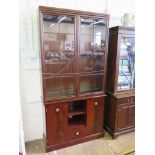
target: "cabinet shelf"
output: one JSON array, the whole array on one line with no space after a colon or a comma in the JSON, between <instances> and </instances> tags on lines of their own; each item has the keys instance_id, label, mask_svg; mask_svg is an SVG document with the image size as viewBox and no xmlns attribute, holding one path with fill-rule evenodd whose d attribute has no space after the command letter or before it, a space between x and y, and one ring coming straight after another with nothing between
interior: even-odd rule
<instances>
[{"instance_id":1,"label":"cabinet shelf","mask_svg":"<svg viewBox=\"0 0 155 155\"><path fill-rule=\"evenodd\" d=\"M63 34L70 35L74 35L74 33L61 33L49 32L43 32L46 34L61 34L59 35Z\"/></svg>"},{"instance_id":2,"label":"cabinet shelf","mask_svg":"<svg viewBox=\"0 0 155 155\"><path fill-rule=\"evenodd\" d=\"M78 111L73 111L68 113L68 116L71 116L82 115L86 113L86 111L80 110L76 110Z\"/></svg>"},{"instance_id":3,"label":"cabinet shelf","mask_svg":"<svg viewBox=\"0 0 155 155\"><path fill-rule=\"evenodd\" d=\"M85 114L81 114L83 115L76 115L69 117L68 118L68 124L69 126L73 126L86 125L86 119Z\"/></svg>"}]
</instances>

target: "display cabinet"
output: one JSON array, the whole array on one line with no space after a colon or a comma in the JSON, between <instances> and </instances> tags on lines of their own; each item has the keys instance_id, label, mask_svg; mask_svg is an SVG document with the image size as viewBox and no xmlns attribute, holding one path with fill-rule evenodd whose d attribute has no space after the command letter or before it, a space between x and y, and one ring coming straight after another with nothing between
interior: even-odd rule
<instances>
[{"instance_id":1,"label":"display cabinet","mask_svg":"<svg viewBox=\"0 0 155 155\"><path fill-rule=\"evenodd\" d=\"M133 131L135 126L134 122L135 118L135 32L134 28L128 27L114 27L109 29L109 47L107 71L107 80L106 91L108 95L107 100L105 107L105 125L106 129L110 132L113 137L114 138L123 133L130 132L128 131Z\"/></svg>"},{"instance_id":2,"label":"display cabinet","mask_svg":"<svg viewBox=\"0 0 155 155\"><path fill-rule=\"evenodd\" d=\"M103 135L103 128L104 104L106 95L105 92L106 72L107 56L107 50L108 28L109 16L105 14L94 13L74 10L53 8L40 6L39 8L40 16L40 27L41 49L42 74L43 92L43 97L45 108L46 121L45 125L46 129L45 134L45 146L47 151L58 149L67 146L97 138Z\"/></svg>"}]
</instances>

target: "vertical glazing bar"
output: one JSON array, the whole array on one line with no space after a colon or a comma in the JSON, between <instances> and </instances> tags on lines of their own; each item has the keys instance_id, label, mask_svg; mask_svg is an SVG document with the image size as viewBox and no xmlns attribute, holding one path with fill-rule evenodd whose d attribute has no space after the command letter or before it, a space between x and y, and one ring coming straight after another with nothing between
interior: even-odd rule
<instances>
[{"instance_id":1,"label":"vertical glazing bar","mask_svg":"<svg viewBox=\"0 0 155 155\"><path fill-rule=\"evenodd\" d=\"M79 75L80 69L80 27L81 23L80 20L80 16L77 16L76 19L76 49L77 55L76 53L77 59L77 63L76 68L77 66L76 70L77 76L76 75L77 87L77 96L79 96L80 92L80 73Z\"/></svg>"},{"instance_id":2,"label":"vertical glazing bar","mask_svg":"<svg viewBox=\"0 0 155 155\"><path fill-rule=\"evenodd\" d=\"M109 20L106 20L106 29L105 40L106 38L105 48L104 61L104 69L103 82L103 90L106 90L106 82L107 68L107 61L108 51L108 47L109 33Z\"/></svg>"}]
</instances>

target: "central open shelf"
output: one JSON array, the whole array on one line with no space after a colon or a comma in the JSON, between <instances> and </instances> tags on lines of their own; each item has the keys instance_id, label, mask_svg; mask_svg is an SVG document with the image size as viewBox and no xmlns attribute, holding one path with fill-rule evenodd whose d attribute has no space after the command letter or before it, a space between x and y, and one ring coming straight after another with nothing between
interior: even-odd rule
<instances>
[{"instance_id":1,"label":"central open shelf","mask_svg":"<svg viewBox=\"0 0 155 155\"><path fill-rule=\"evenodd\" d=\"M82 100L78 101L73 101L68 104L68 126L71 126L69 127L73 126L86 125L86 108L87 100Z\"/></svg>"}]
</instances>

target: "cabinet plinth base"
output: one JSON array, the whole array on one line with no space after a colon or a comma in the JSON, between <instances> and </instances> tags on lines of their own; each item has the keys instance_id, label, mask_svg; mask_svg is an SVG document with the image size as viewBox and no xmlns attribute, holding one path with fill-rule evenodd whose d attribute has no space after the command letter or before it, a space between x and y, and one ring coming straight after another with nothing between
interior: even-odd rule
<instances>
[{"instance_id":1,"label":"cabinet plinth base","mask_svg":"<svg viewBox=\"0 0 155 155\"><path fill-rule=\"evenodd\" d=\"M115 139L119 136L123 134L129 133L130 132L135 131L135 127L132 127L122 131L114 132L109 128L105 125L104 127L107 132L108 130L108 132L112 137L112 139Z\"/></svg>"},{"instance_id":2,"label":"cabinet plinth base","mask_svg":"<svg viewBox=\"0 0 155 155\"><path fill-rule=\"evenodd\" d=\"M80 138L75 139L68 141L52 145L48 146L45 144L45 148L46 152L50 152L51 151L60 149L66 147L74 145L88 141L93 140L98 138L102 138L100 137L104 136L104 132L98 132L100 133L93 134Z\"/></svg>"}]
</instances>

